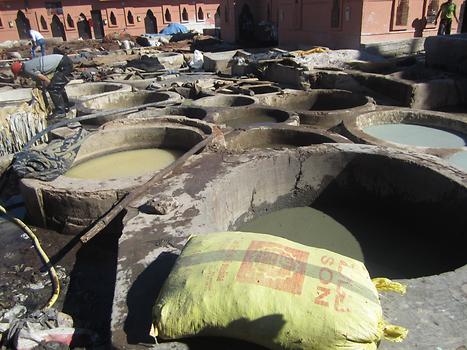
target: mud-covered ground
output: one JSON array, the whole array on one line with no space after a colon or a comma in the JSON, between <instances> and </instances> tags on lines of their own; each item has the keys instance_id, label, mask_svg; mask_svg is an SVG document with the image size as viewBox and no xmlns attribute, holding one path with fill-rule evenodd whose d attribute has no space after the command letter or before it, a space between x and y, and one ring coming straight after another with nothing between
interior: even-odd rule
<instances>
[{"instance_id":1,"label":"mud-covered ground","mask_svg":"<svg viewBox=\"0 0 467 350\"><path fill-rule=\"evenodd\" d=\"M117 223L112 230L107 230L85 245L81 244L78 237L63 235L53 231L31 227L39 239L43 248L46 252L57 270L61 285L60 297L53 307L72 316L75 327L84 328L96 331L100 338L100 342L107 342L109 337L110 317L113 296L117 242L120 230ZM24 317L45 305L52 294L52 288L49 276L36 251L31 240L15 225L7 221L2 217L0 221L1 242L0 251L0 323L6 323L13 318ZM19 206L10 212L18 216L23 216L25 210Z\"/></svg>"}]
</instances>

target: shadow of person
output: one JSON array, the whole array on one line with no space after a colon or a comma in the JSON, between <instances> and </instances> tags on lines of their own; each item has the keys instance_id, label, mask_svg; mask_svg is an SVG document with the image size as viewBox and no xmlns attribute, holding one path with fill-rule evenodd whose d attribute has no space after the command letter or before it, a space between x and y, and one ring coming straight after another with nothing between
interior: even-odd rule
<instances>
[{"instance_id":1,"label":"shadow of person","mask_svg":"<svg viewBox=\"0 0 467 350\"><path fill-rule=\"evenodd\" d=\"M416 18L412 23L412 28L415 28L414 37L422 37L423 35L423 31L425 30L427 23L427 21L425 17L421 18Z\"/></svg>"},{"instance_id":2,"label":"shadow of person","mask_svg":"<svg viewBox=\"0 0 467 350\"><path fill-rule=\"evenodd\" d=\"M70 274L70 282L64 302L63 311L72 316L75 322L75 326L79 328L86 328L97 332L102 342L107 344L110 340L110 329L111 315L115 284L118 253L118 241L122 231L122 214L114 219L100 234L79 249L73 269Z\"/></svg>"}]
</instances>

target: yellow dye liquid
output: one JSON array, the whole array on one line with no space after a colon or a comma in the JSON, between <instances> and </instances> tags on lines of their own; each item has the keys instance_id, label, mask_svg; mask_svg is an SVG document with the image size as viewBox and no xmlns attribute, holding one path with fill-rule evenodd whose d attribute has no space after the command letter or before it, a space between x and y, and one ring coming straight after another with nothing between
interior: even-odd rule
<instances>
[{"instance_id":1,"label":"yellow dye liquid","mask_svg":"<svg viewBox=\"0 0 467 350\"><path fill-rule=\"evenodd\" d=\"M363 262L364 258L361 246L355 237L342 225L326 214L320 211L310 207L298 207L279 210L254 219L240 227L237 231L263 233L279 236L309 246L326 249L355 259Z\"/></svg>"},{"instance_id":2,"label":"yellow dye liquid","mask_svg":"<svg viewBox=\"0 0 467 350\"><path fill-rule=\"evenodd\" d=\"M143 149L126 151L109 154L93 159L86 161L71 168L64 176L82 179L94 179L99 180L138 176L154 172L166 167L183 155L182 151L175 150L159 149Z\"/></svg>"}]
</instances>

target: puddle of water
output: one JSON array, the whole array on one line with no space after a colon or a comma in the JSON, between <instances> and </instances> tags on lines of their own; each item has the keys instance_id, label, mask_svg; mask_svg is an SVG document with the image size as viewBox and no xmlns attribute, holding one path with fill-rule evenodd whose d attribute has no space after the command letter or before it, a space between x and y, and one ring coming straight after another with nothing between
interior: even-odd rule
<instances>
[{"instance_id":1,"label":"puddle of water","mask_svg":"<svg viewBox=\"0 0 467 350\"><path fill-rule=\"evenodd\" d=\"M462 147L466 145L466 137L457 133L436 128L418 125L398 123L392 124L385 124L369 126L363 129L364 132L374 137L384 140L401 144L403 144L423 147L444 148L451 148Z\"/></svg>"},{"instance_id":2,"label":"puddle of water","mask_svg":"<svg viewBox=\"0 0 467 350\"><path fill-rule=\"evenodd\" d=\"M183 155L183 151L163 149L139 149L114 153L86 161L71 168L64 176L83 179L97 179L99 180L135 176L142 175L157 171L166 167Z\"/></svg>"},{"instance_id":3,"label":"puddle of water","mask_svg":"<svg viewBox=\"0 0 467 350\"><path fill-rule=\"evenodd\" d=\"M236 128L246 127L261 126L266 126L271 125L277 123L277 119L273 117L265 115L258 115L254 116L242 117L238 118L229 120L225 122L225 124L231 127Z\"/></svg>"},{"instance_id":4,"label":"puddle of water","mask_svg":"<svg viewBox=\"0 0 467 350\"><path fill-rule=\"evenodd\" d=\"M458 152L449 157L447 160L454 165L466 171L467 171L467 151L460 151L462 152Z\"/></svg>"},{"instance_id":5,"label":"puddle of water","mask_svg":"<svg viewBox=\"0 0 467 350\"><path fill-rule=\"evenodd\" d=\"M264 233L278 236L306 245L314 247L323 248L358 260L364 262L363 253L359 243L349 230L328 215L320 211L310 207L297 207L284 209L270 213L254 219L238 228L239 231Z\"/></svg>"}]
</instances>

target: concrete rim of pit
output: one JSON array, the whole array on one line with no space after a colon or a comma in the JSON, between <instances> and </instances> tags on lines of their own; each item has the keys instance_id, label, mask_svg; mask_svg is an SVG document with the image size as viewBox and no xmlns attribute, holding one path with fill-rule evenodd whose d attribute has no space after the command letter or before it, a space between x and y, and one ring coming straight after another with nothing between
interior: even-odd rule
<instances>
[{"instance_id":1,"label":"concrete rim of pit","mask_svg":"<svg viewBox=\"0 0 467 350\"><path fill-rule=\"evenodd\" d=\"M0 105L3 106L7 106L19 104L31 101L32 97L32 88L20 88L18 89L12 89L5 91L0 92Z\"/></svg>"},{"instance_id":2,"label":"concrete rim of pit","mask_svg":"<svg viewBox=\"0 0 467 350\"><path fill-rule=\"evenodd\" d=\"M77 104L77 109L79 114L84 115L96 113L105 110L132 107L136 107L145 104L154 102L156 107L164 107L179 104L183 101L183 97L177 93L168 91L139 91L129 92L117 92L103 96L97 97L83 101ZM114 114L116 115L103 117L96 119L92 119L87 122L100 125L113 120L113 119L120 114Z\"/></svg>"},{"instance_id":3,"label":"concrete rim of pit","mask_svg":"<svg viewBox=\"0 0 467 350\"><path fill-rule=\"evenodd\" d=\"M132 92L132 86L126 84L111 82L86 82L82 83L67 84L66 91L69 98L72 102L78 103L90 99L112 94L116 92Z\"/></svg>"}]
</instances>

